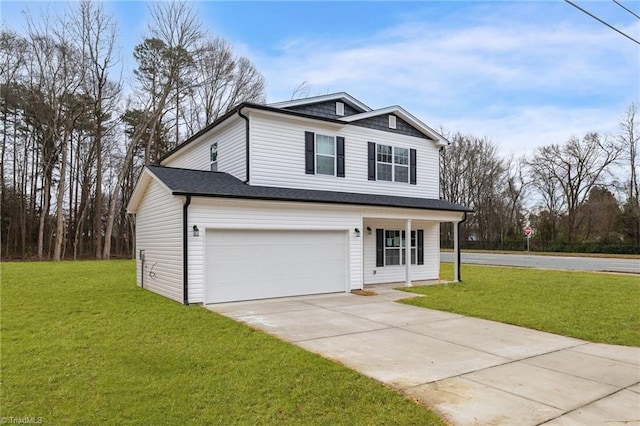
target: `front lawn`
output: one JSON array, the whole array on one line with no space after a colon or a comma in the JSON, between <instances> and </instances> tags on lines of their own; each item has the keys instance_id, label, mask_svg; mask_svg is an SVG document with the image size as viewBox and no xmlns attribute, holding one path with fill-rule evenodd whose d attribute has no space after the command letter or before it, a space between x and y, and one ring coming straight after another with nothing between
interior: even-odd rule
<instances>
[{"instance_id":1,"label":"front lawn","mask_svg":"<svg viewBox=\"0 0 640 426\"><path fill-rule=\"evenodd\" d=\"M442 424L435 415L375 381L346 368L197 306L186 307L135 286L133 261L110 261L106 262L5 263L1 266L0 369L0 418L41 420L43 424L147 424L152 425L197 424Z\"/></svg>"},{"instance_id":2,"label":"front lawn","mask_svg":"<svg viewBox=\"0 0 640 426\"><path fill-rule=\"evenodd\" d=\"M640 346L640 278L636 275L622 275L469 265L463 265L461 273L464 282L444 285L417 287L404 290L425 295L421 298L413 298L402 301L408 304L503 322L596 342L633 346ZM453 264L441 264L441 279L453 279Z\"/></svg>"}]
</instances>

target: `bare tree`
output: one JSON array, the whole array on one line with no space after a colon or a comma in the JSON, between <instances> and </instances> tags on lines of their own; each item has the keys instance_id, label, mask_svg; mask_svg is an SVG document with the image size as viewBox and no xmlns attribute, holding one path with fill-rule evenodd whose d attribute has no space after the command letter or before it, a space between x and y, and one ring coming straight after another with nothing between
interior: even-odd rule
<instances>
[{"instance_id":1,"label":"bare tree","mask_svg":"<svg viewBox=\"0 0 640 426\"><path fill-rule=\"evenodd\" d=\"M502 197L504 204L504 210L500 216L502 223L501 228L501 240L505 237L505 233L512 237L519 235L524 225L524 216L523 212L524 206L524 197L526 196L528 183L525 174L524 163L525 159L515 160L512 158L506 161L506 171Z\"/></svg>"},{"instance_id":2,"label":"bare tree","mask_svg":"<svg viewBox=\"0 0 640 426\"><path fill-rule=\"evenodd\" d=\"M190 133L195 133L214 121L220 116L242 102L264 103L265 99L264 91L265 87L264 79L249 60L243 57L236 57L230 44L220 36L206 41L198 50L196 61L197 82L193 87L191 99L191 115L185 122Z\"/></svg>"},{"instance_id":3,"label":"bare tree","mask_svg":"<svg viewBox=\"0 0 640 426\"><path fill-rule=\"evenodd\" d=\"M117 181L110 198L104 241L103 258L109 259L111 250L111 240L117 205L119 201L118 194L129 171L129 167L137 145L146 137L145 164L150 159L151 145L155 138L156 130L160 128L163 115L171 101L179 82L181 70L191 61L190 49L195 46L201 35L200 25L191 7L184 3L169 2L171 3L156 3L151 10L153 23L150 27L150 32L156 37L147 39L142 44L137 46L135 55L139 65L136 74L139 85L136 92L141 111L148 111L135 129L128 143L122 167L118 172ZM156 150L158 156L162 151Z\"/></svg>"},{"instance_id":4,"label":"bare tree","mask_svg":"<svg viewBox=\"0 0 640 426\"><path fill-rule=\"evenodd\" d=\"M476 211L469 219L465 227L467 233L480 240L498 240L503 233L498 218L504 207L502 203L503 191L503 184L505 180L506 167L503 160L499 157L496 145L486 138L480 138L457 133L447 138L451 141L451 145L442 151L440 165L441 187L441 194L445 199L472 207Z\"/></svg>"},{"instance_id":5,"label":"bare tree","mask_svg":"<svg viewBox=\"0 0 640 426\"><path fill-rule=\"evenodd\" d=\"M577 212L579 207L587 198L592 188L603 183L604 178L609 168L616 160L620 152L620 148L606 138L602 139L598 133L589 133L582 139L573 137L563 145L554 144L542 147L536 150L534 157L528 164L530 171L532 185L544 199L550 212L565 213L565 238L569 243L573 242L579 225Z\"/></svg>"},{"instance_id":6,"label":"bare tree","mask_svg":"<svg viewBox=\"0 0 640 426\"><path fill-rule=\"evenodd\" d=\"M638 168L640 165L638 161L640 140L640 118L638 115L638 104L632 103L628 108L624 117L620 124L620 133L617 138L620 144L621 154L621 159L627 162L629 170L629 180L627 190L627 197L631 200L640 200L640 187L638 183Z\"/></svg>"},{"instance_id":7,"label":"bare tree","mask_svg":"<svg viewBox=\"0 0 640 426\"><path fill-rule=\"evenodd\" d=\"M59 173L56 201L56 219L54 252L53 260L61 260L65 232L64 209L68 153L68 145L75 123L83 112L83 108L76 96L85 76L82 62L78 53L72 46L66 22L59 19L53 26L48 19L38 23L30 18L27 21L31 58L30 79L32 93L34 97L32 105L34 118L42 130L42 151L44 168L43 205L38 236L38 257L42 259L44 242L44 228L50 205L50 194L53 172L57 165Z\"/></svg>"},{"instance_id":8,"label":"bare tree","mask_svg":"<svg viewBox=\"0 0 640 426\"><path fill-rule=\"evenodd\" d=\"M194 84L191 70L194 65L194 56L204 35L202 25L190 3L171 1L167 3L156 3L151 6L150 11L152 23L149 27L151 35L165 44L167 51L169 78L174 87L173 99L169 101L175 104L174 124L175 138L175 144L179 144L180 134L181 101L185 98L187 92Z\"/></svg>"},{"instance_id":9,"label":"bare tree","mask_svg":"<svg viewBox=\"0 0 640 426\"><path fill-rule=\"evenodd\" d=\"M185 132L194 133L241 101L264 102L264 80L247 58L236 57L228 43L221 39L207 40L191 3L157 3L150 7L150 22L147 37L133 52L138 64L134 77L135 85L129 104L123 106L120 97L122 83L117 71L116 26L104 3L85 0L75 4L62 17L52 16L45 9L33 17L26 8L24 36L8 29L0 29L0 127L2 143L0 147L0 236L2 255L26 257L31 254L57 259L72 251L74 259L91 252L97 258L109 258L113 242L115 250L131 250L134 228L123 209L131 195L138 172L144 163L155 162L178 142Z\"/></svg>"},{"instance_id":10,"label":"bare tree","mask_svg":"<svg viewBox=\"0 0 640 426\"><path fill-rule=\"evenodd\" d=\"M640 135L638 129L640 125L640 117L638 117L638 104L632 103L627 110L625 115L620 124L621 131L617 138L622 152L621 159L628 166L628 180L626 190L627 199L623 206L623 209L620 220L622 228L622 232L632 241L636 243L640 243L640 187L638 181L638 169L640 166L638 160L639 153Z\"/></svg>"},{"instance_id":11,"label":"bare tree","mask_svg":"<svg viewBox=\"0 0 640 426\"><path fill-rule=\"evenodd\" d=\"M293 100L308 97L310 92L311 87L308 83L307 81L303 81L295 87L292 92L290 99Z\"/></svg>"},{"instance_id":12,"label":"bare tree","mask_svg":"<svg viewBox=\"0 0 640 426\"><path fill-rule=\"evenodd\" d=\"M102 3L98 3L88 0L84 0L79 3L77 11L74 16L75 37L78 48L82 53L88 75L84 80L83 89L90 101L90 109L93 121L93 138L95 158L95 208L93 232L95 241L95 255L97 259L102 259L103 179L103 148L102 141L106 123L111 117L111 113L117 106L121 89L120 81L114 81L111 76L113 69L118 62L114 49L117 38L117 29L112 17L106 13ZM83 208L76 229L76 242L88 208Z\"/></svg>"}]
</instances>

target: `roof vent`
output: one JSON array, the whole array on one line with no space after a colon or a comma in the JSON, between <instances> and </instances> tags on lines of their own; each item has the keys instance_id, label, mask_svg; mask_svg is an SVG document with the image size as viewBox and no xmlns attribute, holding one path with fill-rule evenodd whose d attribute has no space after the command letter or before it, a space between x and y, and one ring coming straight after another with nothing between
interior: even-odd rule
<instances>
[{"instance_id":1,"label":"roof vent","mask_svg":"<svg viewBox=\"0 0 640 426\"><path fill-rule=\"evenodd\" d=\"M344 116L344 103L342 102L336 102L336 115L340 116Z\"/></svg>"},{"instance_id":2,"label":"roof vent","mask_svg":"<svg viewBox=\"0 0 640 426\"><path fill-rule=\"evenodd\" d=\"M394 129L396 129L396 116L392 115L389 115L389 128Z\"/></svg>"}]
</instances>

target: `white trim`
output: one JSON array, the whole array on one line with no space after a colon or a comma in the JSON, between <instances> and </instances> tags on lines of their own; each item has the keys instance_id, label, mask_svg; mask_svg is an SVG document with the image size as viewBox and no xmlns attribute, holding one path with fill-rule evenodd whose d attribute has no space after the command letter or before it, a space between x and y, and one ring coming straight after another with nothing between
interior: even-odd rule
<instances>
[{"instance_id":1,"label":"white trim","mask_svg":"<svg viewBox=\"0 0 640 426\"><path fill-rule=\"evenodd\" d=\"M460 282L459 270L459 266L458 255L460 251L459 242L458 222L453 222L454 234L453 238L454 244L454 248L453 252L454 256L454 282Z\"/></svg>"},{"instance_id":2,"label":"white trim","mask_svg":"<svg viewBox=\"0 0 640 426\"><path fill-rule=\"evenodd\" d=\"M259 230L274 231L288 231L286 230L297 231L305 230L314 231L340 231L349 232L350 227L338 226L319 226L297 225L274 225L262 224L254 225L232 224L225 224L217 223L211 226L206 226L206 229L235 230L248 230L255 231Z\"/></svg>"},{"instance_id":3,"label":"white trim","mask_svg":"<svg viewBox=\"0 0 640 426\"><path fill-rule=\"evenodd\" d=\"M412 286L411 279L411 265L412 255L411 251L412 247L411 242L411 219L406 220L405 231L406 232L405 237L405 286L410 287ZM416 265L418 262L418 246L417 242L418 236L416 231Z\"/></svg>"},{"instance_id":4,"label":"white trim","mask_svg":"<svg viewBox=\"0 0 640 426\"><path fill-rule=\"evenodd\" d=\"M188 153L192 147L196 146L204 140L208 140L212 132L218 132L223 130L227 127L242 119L236 114L221 122L217 122L215 121L208 126L212 127L206 127L193 135L176 147L174 152L161 160L159 164L164 166L168 163L173 161L177 158ZM197 135L197 137L193 137Z\"/></svg>"},{"instance_id":5,"label":"white trim","mask_svg":"<svg viewBox=\"0 0 640 426\"><path fill-rule=\"evenodd\" d=\"M388 145L385 143L375 143L376 153L376 181L385 182L391 182L403 184L411 184L410 174L411 168L410 156L411 148L408 148L395 145ZM389 162L379 160L378 155L378 148L382 146L391 148L391 161ZM391 179L389 180L380 178L379 167L381 165L389 165L391 168ZM396 162L396 150L402 150L406 151L407 164L403 164ZM407 172L407 181L397 180L396 177L396 168L406 168Z\"/></svg>"},{"instance_id":6,"label":"white trim","mask_svg":"<svg viewBox=\"0 0 640 426\"><path fill-rule=\"evenodd\" d=\"M337 177L337 136L314 132L314 159L315 175L330 176ZM329 154L319 153L318 146L318 135L327 138L331 138L333 141L333 154ZM322 157L333 158L333 174L321 173L319 172L318 161L318 156Z\"/></svg>"},{"instance_id":7,"label":"white trim","mask_svg":"<svg viewBox=\"0 0 640 426\"><path fill-rule=\"evenodd\" d=\"M214 226L208 226L203 229L202 249L203 259L202 267L205 277L202 284L202 298L201 302L205 304L212 304L221 302L211 302L209 293L211 289L209 285L209 265L207 261L208 257L207 255L208 239L214 232L235 231L284 231L299 232L303 231L318 232L333 232L341 234L343 238L346 257L344 260L344 281L343 292L348 293L352 290L351 285L352 275L351 266L352 258L351 254L352 236L353 228L327 228L280 226L260 226L254 227L250 226L230 227L223 225L217 224ZM272 296L265 298L280 297L292 297L308 295L307 293L301 293L290 296ZM252 297L247 299L240 299L237 301L250 300L263 300L264 298L253 299ZM334 293L336 290L332 290L327 293ZM323 293L310 293L313 294L325 294ZM362 246L359 251L362 253Z\"/></svg>"},{"instance_id":8,"label":"white trim","mask_svg":"<svg viewBox=\"0 0 640 426\"><path fill-rule=\"evenodd\" d=\"M318 96L285 101L267 104L267 106L279 108L284 108L297 106L328 101L342 101L365 111L372 111L372 109L360 101L345 92L336 93Z\"/></svg>"},{"instance_id":9,"label":"white trim","mask_svg":"<svg viewBox=\"0 0 640 426\"><path fill-rule=\"evenodd\" d=\"M390 115L392 114L398 116L418 129L422 133L432 139L435 139L436 146L447 146L449 141L433 129L425 124L400 106L396 105L380 109L370 111L348 116L340 119L341 120L349 123L365 119L382 115Z\"/></svg>"},{"instance_id":10,"label":"white trim","mask_svg":"<svg viewBox=\"0 0 640 426\"><path fill-rule=\"evenodd\" d=\"M142 172L138 179L126 208L126 213L131 214L137 213L140 204L146 192L146 189L153 178L160 186L170 194L172 194L171 189L164 184L157 176L146 167L144 167Z\"/></svg>"}]
</instances>

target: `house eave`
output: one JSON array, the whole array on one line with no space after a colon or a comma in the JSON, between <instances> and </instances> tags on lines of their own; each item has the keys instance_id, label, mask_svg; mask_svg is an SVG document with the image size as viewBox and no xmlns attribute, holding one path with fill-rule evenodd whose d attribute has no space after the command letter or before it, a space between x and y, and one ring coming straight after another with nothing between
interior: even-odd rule
<instances>
[{"instance_id":1,"label":"house eave","mask_svg":"<svg viewBox=\"0 0 640 426\"><path fill-rule=\"evenodd\" d=\"M387 107L345 117L344 116L341 120L348 123L352 123L357 121L382 115L392 114L398 116L410 124L426 136L433 140L437 147L441 147L449 145L449 142L446 138L414 116L403 108L397 105Z\"/></svg>"},{"instance_id":2,"label":"house eave","mask_svg":"<svg viewBox=\"0 0 640 426\"><path fill-rule=\"evenodd\" d=\"M372 109L368 106L345 92L339 92L330 94L311 97L279 102L267 104L268 106L278 108L286 108L331 101L343 101L358 109L365 111L371 111Z\"/></svg>"},{"instance_id":3,"label":"house eave","mask_svg":"<svg viewBox=\"0 0 640 426\"><path fill-rule=\"evenodd\" d=\"M378 207L400 209L412 209L428 211L453 212L460 213L473 213L473 209L463 208L460 209L450 208L430 207L410 205L395 205L380 203L352 201L348 202L333 200L326 200L304 199L289 197L250 196L246 195L201 193L184 191L173 191L171 195L178 196L187 196L209 198L242 199L243 200L269 201L290 202L310 204L323 204L338 205L361 206Z\"/></svg>"}]
</instances>

